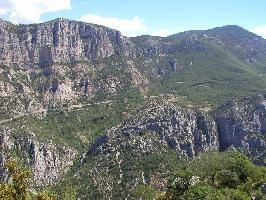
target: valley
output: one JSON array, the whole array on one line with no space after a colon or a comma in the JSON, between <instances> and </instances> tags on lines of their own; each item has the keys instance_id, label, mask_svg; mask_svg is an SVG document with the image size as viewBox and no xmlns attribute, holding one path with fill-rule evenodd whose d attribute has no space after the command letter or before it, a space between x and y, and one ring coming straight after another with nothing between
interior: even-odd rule
<instances>
[{"instance_id":1,"label":"valley","mask_svg":"<svg viewBox=\"0 0 266 200\"><path fill-rule=\"evenodd\" d=\"M256 166L265 166L266 146L266 75L266 40L261 37L238 26L232 25L199 31L187 31L164 37L150 36L126 37L116 30L102 26L63 18L37 24L17 25L0 19L0 178L3 183L7 182L9 174L4 164L10 159L15 159L22 165L32 169L32 181L31 189L35 191L48 190L57 194L58 199L142 199L137 195L150 192L156 196L143 199L152 199L172 193L168 191L169 179L175 176L182 163L193 162L203 155L214 155L215 159L231 157L237 162L240 160L248 164L242 165L257 170ZM262 190L265 179L259 181L253 192ZM233 151L238 151L249 158L243 158ZM196 174L206 172L190 169ZM245 185L246 178L238 182ZM218 153L229 150L228 154ZM248 177L255 178L249 172Z\"/></svg>"}]
</instances>

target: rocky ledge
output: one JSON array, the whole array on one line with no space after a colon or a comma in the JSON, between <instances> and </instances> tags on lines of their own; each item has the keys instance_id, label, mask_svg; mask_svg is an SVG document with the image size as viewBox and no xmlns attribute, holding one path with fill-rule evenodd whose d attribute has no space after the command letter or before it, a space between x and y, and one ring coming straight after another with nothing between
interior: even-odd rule
<instances>
[{"instance_id":1,"label":"rocky ledge","mask_svg":"<svg viewBox=\"0 0 266 200\"><path fill-rule=\"evenodd\" d=\"M58 177L68 170L69 167L72 166L75 159L77 155L77 153L74 149L56 144L51 140L42 142L38 141L34 133L29 133L21 135L15 135L10 128L6 127L1 127L0 134L0 180L5 181L8 174L4 167L6 160L10 158L19 158L25 165L29 166L32 170L34 182L35 187L54 184Z\"/></svg>"}]
</instances>

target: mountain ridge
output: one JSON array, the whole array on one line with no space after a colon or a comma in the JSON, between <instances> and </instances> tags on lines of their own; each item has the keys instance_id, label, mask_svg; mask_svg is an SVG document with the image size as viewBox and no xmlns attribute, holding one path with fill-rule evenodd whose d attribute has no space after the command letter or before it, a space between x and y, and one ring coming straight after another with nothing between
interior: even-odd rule
<instances>
[{"instance_id":1,"label":"mountain ridge","mask_svg":"<svg viewBox=\"0 0 266 200\"><path fill-rule=\"evenodd\" d=\"M263 166L265 143L266 112L265 108L266 64L266 43L264 39L237 26L227 26L208 30L184 32L167 37L143 36L127 38L118 31L101 26L70 20L55 19L49 22L27 25L15 25L0 20L0 178L5 181L8 175L4 165L9 158L14 157L33 169L34 188L38 189L47 186L58 187L65 192L70 188L78 191L77 197L87 199L98 195L99 199L118 198L120 194L125 198L132 195L132 191L139 185L147 183L161 190L165 190L167 174L173 173L177 157L194 157L211 150L224 150L232 147L238 149ZM248 96L257 96L253 99L244 98ZM157 157L161 162L156 162Z\"/></svg>"}]
</instances>

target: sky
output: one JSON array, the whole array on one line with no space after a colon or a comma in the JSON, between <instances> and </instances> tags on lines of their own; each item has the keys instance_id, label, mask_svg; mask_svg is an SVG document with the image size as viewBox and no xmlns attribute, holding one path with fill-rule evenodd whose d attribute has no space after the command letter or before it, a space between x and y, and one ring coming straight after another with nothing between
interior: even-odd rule
<instances>
[{"instance_id":1,"label":"sky","mask_svg":"<svg viewBox=\"0 0 266 200\"><path fill-rule=\"evenodd\" d=\"M0 18L16 23L36 23L48 21L60 17L92 23L99 24L119 30L126 36L151 35L165 36L188 30L202 30L227 25L238 25L263 37L266 38L266 0L0 0Z\"/></svg>"}]
</instances>

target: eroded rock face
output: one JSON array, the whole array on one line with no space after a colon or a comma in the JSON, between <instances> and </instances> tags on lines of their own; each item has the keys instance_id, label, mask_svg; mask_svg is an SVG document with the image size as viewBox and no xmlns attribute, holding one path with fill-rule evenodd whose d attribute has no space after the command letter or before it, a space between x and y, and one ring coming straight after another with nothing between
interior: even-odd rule
<instances>
[{"instance_id":1,"label":"eroded rock face","mask_svg":"<svg viewBox=\"0 0 266 200\"><path fill-rule=\"evenodd\" d=\"M134 148L138 151L142 152L151 152L155 145L153 147L152 141L143 141L139 143L135 143L135 138L140 137L147 133L154 134L155 138L164 146L172 149L176 151L180 154L186 155L192 157L199 154L199 153L218 149L218 136L215 122L207 118L207 116L189 109L169 105L169 106L156 107L140 111L141 115L137 115L129 119L120 126L109 130L106 134L100 137L90 149L90 153L95 154L104 153L112 151L112 146L119 145L119 148Z\"/></svg>"},{"instance_id":2,"label":"eroded rock face","mask_svg":"<svg viewBox=\"0 0 266 200\"><path fill-rule=\"evenodd\" d=\"M232 102L227 104L225 110L217 116L216 121L218 129L219 136L220 150L224 150L231 146L242 149L245 153L256 159L262 158L265 154L266 144L265 140L266 132L266 104L264 99L253 102L248 101L240 102Z\"/></svg>"},{"instance_id":3,"label":"eroded rock face","mask_svg":"<svg viewBox=\"0 0 266 200\"><path fill-rule=\"evenodd\" d=\"M121 124L117 127L113 127L95 141L91 146L88 154L97 155L109 154L113 153L118 149L131 149L140 153L147 153L156 151L156 145L159 144L160 148L170 148L176 151L178 155L183 155L193 157L203 152L211 150L224 150L230 147L238 148L253 158L261 157L265 156L266 142L265 143L266 128L266 104L264 98L254 100L248 99L241 101L233 101L222 106L213 116L204 114L190 109L172 105L162 105L148 106L133 113ZM153 140L146 140L145 135L152 135Z\"/></svg>"},{"instance_id":4,"label":"eroded rock face","mask_svg":"<svg viewBox=\"0 0 266 200\"><path fill-rule=\"evenodd\" d=\"M83 176L89 176L94 188L98 191L101 199L131 198L131 194L125 194L125 191L133 191L139 184L149 184L157 188L161 188L165 187L167 182L166 175L171 171L159 157L172 155L176 158L181 155L193 157L203 152L219 149L218 135L215 122L205 115L188 108L184 108L170 104L166 104L162 105L154 104L139 109L133 113L120 125L110 129L93 143L83 161L84 165L93 162L93 166L98 166L91 168L90 172ZM120 197L118 195L118 191L124 191L119 193ZM81 199L86 199L86 196Z\"/></svg>"},{"instance_id":5,"label":"eroded rock face","mask_svg":"<svg viewBox=\"0 0 266 200\"><path fill-rule=\"evenodd\" d=\"M31 167L33 175L34 182L34 186L38 187L46 185L51 185L58 179L59 175L64 173L72 165L76 157L77 153L74 149L56 144L52 141L39 142L34 134L30 133L19 136L15 136L9 128L5 127L1 127L0 134L0 177L1 180L6 180L8 173L4 168L4 164L6 160L17 155L27 166Z\"/></svg>"},{"instance_id":6,"label":"eroded rock face","mask_svg":"<svg viewBox=\"0 0 266 200\"><path fill-rule=\"evenodd\" d=\"M115 54L119 54L127 56L135 56L134 45L118 31L104 27L65 19L57 19L52 21L40 24L24 25L14 25L8 22L0 21L0 44L1 48L0 53L0 59L2 64L16 63L19 65L23 65L28 66L36 64L43 66L56 62L68 62L90 60L95 60L103 58L107 58Z\"/></svg>"},{"instance_id":7,"label":"eroded rock face","mask_svg":"<svg viewBox=\"0 0 266 200\"><path fill-rule=\"evenodd\" d=\"M89 150L82 161L85 166L92 161L94 166L90 172L82 175L88 176L96 190L102 195L102 199L114 198L115 200L117 191L131 191L139 185L148 184L156 188L165 187L166 181L165 176L169 171L160 158L161 155L167 156L174 152L175 158L181 155L191 157L196 156L203 152L214 150L224 150L231 147L237 148L251 157L256 164L261 164L261 159L265 158L265 121L266 117L265 102L263 97L261 100L250 101L250 99L238 102L235 101L227 104L215 113L215 115L208 115L191 109L173 105L171 103L150 105L139 109L129 115L127 119L120 125L112 128L102 135L91 145ZM155 176L160 183L153 182ZM130 198L132 194L122 194ZM155 170L151 167L156 165Z\"/></svg>"},{"instance_id":8,"label":"eroded rock face","mask_svg":"<svg viewBox=\"0 0 266 200\"><path fill-rule=\"evenodd\" d=\"M171 57L177 52L205 51L207 47L205 43L201 41L202 37L209 40L214 35L189 34L176 42L173 37L165 38L146 36L134 38L126 38L118 31L96 25L62 19L58 19L46 23L29 25L16 25L0 20L0 112L4 117L0 122L0 179L5 181L7 174L3 166L7 158L15 155L20 157L33 171L36 186L50 185L56 181L61 173L65 172L72 164L78 153L73 149L50 140L42 141L33 133L14 134L12 130L2 125L19 116L23 117L27 115L43 115L51 109L61 109L64 105L68 108L82 108L82 98L87 96L89 100L94 96L103 94L109 97L113 97L120 91L126 88L136 88L144 93L148 88L150 76L163 77L192 65L192 60L187 60L185 64ZM88 155L97 158L90 172L93 183L101 193L106 195L104 199L109 199L115 186L125 184L131 163L126 163L129 158L138 162L143 158L163 152L167 155L171 150L177 155L193 157L210 150L223 150L231 146L242 149L249 155L260 158L265 157L265 149L266 115L265 102L261 101L255 103L234 103L226 105L225 109L214 117L208 116L195 110L171 105L151 105L132 113L121 125L111 128L91 144ZM167 167L161 166L162 173L145 173L141 168L135 171L129 185L146 184L149 180L152 185L166 173ZM247 53L244 59L252 62L256 60L256 56L252 54L253 50ZM223 40L215 37L213 43L226 47ZM161 63L158 58L167 55L172 55ZM142 70L148 66L145 62L152 65L148 71ZM260 47L247 45L248 49ZM256 37L248 42L254 44ZM136 62L135 58L145 60ZM111 170L119 172L112 174Z\"/></svg>"},{"instance_id":9,"label":"eroded rock face","mask_svg":"<svg viewBox=\"0 0 266 200\"><path fill-rule=\"evenodd\" d=\"M45 67L34 67L27 69L11 66L11 67L0 65L0 102L2 106L0 108L0 113L4 113L15 117L18 114L42 115L51 109L60 109L63 107L70 107L78 102L94 98L94 97L99 96L106 95L107 98L116 96L120 91L126 88L133 88L144 92L149 82L147 78L142 74L132 62L115 61L109 60L96 63L92 62L69 64L55 64ZM120 73L114 74L117 70Z\"/></svg>"}]
</instances>

